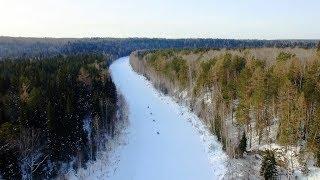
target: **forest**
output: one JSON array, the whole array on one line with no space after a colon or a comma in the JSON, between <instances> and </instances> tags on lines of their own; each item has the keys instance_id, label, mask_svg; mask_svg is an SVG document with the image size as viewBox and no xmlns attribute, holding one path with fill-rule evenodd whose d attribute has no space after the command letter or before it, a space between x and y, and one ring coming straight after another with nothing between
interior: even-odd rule
<instances>
[{"instance_id":1,"label":"forest","mask_svg":"<svg viewBox=\"0 0 320 180\"><path fill-rule=\"evenodd\" d=\"M106 141L114 136L116 124L118 120L116 116L117 106L117 93L108 71L107 61L110 57L97 53L69 55L60 55L37 59L21 58L16 60L6 59L0 62L0 174L6 179L44 179L53 178L64 174L69 169L76 169L80 167L85 167L87 162L95 159L98 151L105 148Z\"/></svg>"},{"instance_id":2,"label":"forest","mask_svg":"<svg viewBox=\"0 0 320 180\"><path fill-rule=\"evenodd\" d=\"M134 70L146 76L158 88L166 94L173 95L188 105L205 123L212 133L222 142L224 149L231 158L245 159L250 155L259 154L263 159L261 171L264 176L273 178L274 174L289 176L297 168L307 173L309 161L315 160L315 165L320 165L320 136L316 129L320 126L319 66L320 48L315 40L243 40L221 39L164 39L130 38L125 39L109 38L24 38L0 37L0 175L6 179L46 179L63 177L70 169L75 171L81 167L85 168L87 163L96 159L100 151L104 150L108 140L112 139L121 120L117 115L119 97L109 74L108 66L117 58L131 54L130 62ZM278 152L274 147L283 151ZM164 50L157 49L169 48Z\"/></svg>"},{"instance_id":3,"label":"forest","mask_svg":"<svg viewBox=\"0 0 320 180\"><path fill-rule=\"evenodd\" d=\"M112 55L114 59L125 56L127 56L132 52L136 50L151 49L176 48L241 48L248 47L246 48L265 47L290 47L313 48L316 46L317 41L313 40L246 40L224 39L179 39L135 38L55 38L35 38L13 37L0 37L0 59L7 58L15 59L20 58L41 58L55 56L60 55L58 54L70 55L90 53L99 53Z\"/></svg>"},{"instance_id":4,"label":"forest","mask_svg":"<svg viewBox=\"0 0 320 180\"><path fill-rule=\"evenodd\" d=\"M172 49L153 51L137 51L131 54L130 61L134 69L151 80L156 88L160 89L164 93L178 98L180 102L185 103L201 117L211 131L222 143L224 148L230 157L237 158L244 158L244 155L257 154L262 155L261 175L270 180L277 175L291 177L295 170L300 170L304 173L308 173L309 162L314 162L314 166L320 166L320 73L320 43L317 48L306 49L294 48L245 48L229 50L225 49L190 49L180 50Z\"/></svg>"}]
</instances>

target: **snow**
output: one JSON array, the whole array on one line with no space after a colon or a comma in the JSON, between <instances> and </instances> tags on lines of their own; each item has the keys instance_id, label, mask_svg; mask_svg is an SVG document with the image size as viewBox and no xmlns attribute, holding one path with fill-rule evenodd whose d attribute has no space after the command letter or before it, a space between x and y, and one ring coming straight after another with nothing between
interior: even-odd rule
<instances>
[{"instance_id":1,"label":"snow","mask_svg":"<svg viewBox=\"0 0 320 180\"><path fill-rule=\"evenodd\" d=\"M309 167L310 172L309 173L307 176L303 175L300 175L300 178L304 180L304 179L307 180L319 180L320 178L320 168L314 167Z\"/></svg>"},{"instance_id":2,"label":"snow","mask_svg":"<svg viewBox=\"0 0 320 180\"><path fill-rule=\"evenodd\" d=\"M72 179L77 177L83 179L140 180L146 179L187 180L202 179L200 180L213 179L222 179L226 171L226 164L227 158L215 136L212 136L196 115L191 112L184 106L178 104L170 97L162 95L142 76L133 71L129 63L129 57L124 57L114 62L110 67L113 80L116 84L117 88L126 100L129 108L129 124L124 135L119 141L111 146L116 146L108 152L95 162L89 165L86 170L82 169L77 176L74 175Z\"/></svg>"}]
</instances>

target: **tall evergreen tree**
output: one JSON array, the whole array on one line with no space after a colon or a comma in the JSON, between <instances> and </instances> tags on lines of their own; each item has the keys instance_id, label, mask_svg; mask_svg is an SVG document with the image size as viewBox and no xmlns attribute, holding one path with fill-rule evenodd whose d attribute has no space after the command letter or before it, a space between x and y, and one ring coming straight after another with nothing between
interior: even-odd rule
<instances>
[{"instance_id":1,"label":"tall evergreen tree","mask_svg":"<svg viewBox=\"0 0 320 180\"><path fill-rule=\"evenodd\" d=\"M263 176L266 180L270 180L274 179L277 175L277 170L276 165L277 165L274 153L270 150L266 150L265 155L264 154L262 164L260 172L261 176Z\"/></svg>"},{"instance_id":2,"label":"tall evergreen tree","mask_svg":"<svg viewBox=\"0 0 320 180\"><path fill-rule=\"evenodd\" d=\"M239 155L243 156L243 153L246 152L247 146L247 140L245 132L244 132L240 141L239 145L239 149L241 154Z\"/></svg>"}]
</instances>

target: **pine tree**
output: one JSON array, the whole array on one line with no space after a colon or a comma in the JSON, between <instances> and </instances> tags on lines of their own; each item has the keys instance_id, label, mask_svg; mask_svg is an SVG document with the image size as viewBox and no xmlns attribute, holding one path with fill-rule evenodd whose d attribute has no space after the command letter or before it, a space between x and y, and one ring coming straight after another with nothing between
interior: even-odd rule
<instances>
[{"instance_id":1,"label":"pine tree","mask_svg":"<svg viewBox=\"0 0 320 180\"><path fill-rule=\"evenodd\" d=\"M279 105L280 122L279 129L278 140L280 144L287 146L294 145L298 142L299 138L299 132L301 124L301 121L305 119L305 115L306 113L305 111L306 107L305 103L304 96L303 94L299 95L297 91L288 79L284 82L284 83L282 87L280 88L279 99L280 100Z\"/></svg>"},{"instance_id":2,"label":"pine tree","mask_svg":"<svg viewBox=\"0 0 320 180\"><path fill-rule=\"evenodd\" d=\"M262 165L260 172L261 176L262 176L267 180L271 179L275 179L275 178L277 174L276 161L274 153L270 150L267 150L263 158Z\"/></svg>"},{"instance_id":3,"label":"pine tree","mask_svg":"<svg viewBox=\"0 0 320 180\"><path fill-rule=\"evenodd\" d=\"M246 152L247 144L247 140L245 132L244 132L239 144L239 149L241 154L239 155L243 156L243 153Z\"/></svg>"},{"instance_id":4,"label":"pine tree","mask_svg":"<svg viewBox=\"0 0 320 180\"><path fill-rule=\"evenodd\" d=\"M266 128L267 124L267 117L265 117L265 113L264 113L266 106L266 100L265 102L266 94L266 89L265 85L266 77L264 70L262 68L258 67L254 72L251 79L251 83L253 90L253 92L251 98L251 102L253 106L253 109L256 121L256 130L258 133L259 140L259 144L261 143L262 135L264 129Z\"/></svg>"},{"instance_id":5,"label":"pine tree","mask_svg":"<svg viewBox=\"0 0 320 180\"><path fill-rule=\"evenodd\" d=\"M294 58L291 63L289 69L288 76L289 78L296 87L300 89L302 88L303 80L303 66L300 60L296 58Z\"/></svg>"}]
</instances>

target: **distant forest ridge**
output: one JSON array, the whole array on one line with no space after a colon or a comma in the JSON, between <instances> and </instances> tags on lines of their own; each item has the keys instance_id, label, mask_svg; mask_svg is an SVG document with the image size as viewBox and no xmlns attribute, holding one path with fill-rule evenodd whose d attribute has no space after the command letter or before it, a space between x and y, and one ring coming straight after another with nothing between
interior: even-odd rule
<instances>
[{"instance_id":1,"label":"distant forest ridge","mask_svg":"<svg viewBox=\"0 0 320 180\"><path fill-rule=\"evenodd\" d=\"M111 55L115 58L128 55L135 50L148 49L177 48L250 48L273 47L290 47L311 48L315 48L319 40L247 40L225 39L180 39L138 38L38 38L16 37L10 37L0 36L0 60L6 58L40 58L62 54L68 55L72 54L93 53L103 53Z\"/></svg>"}]
</instances>

